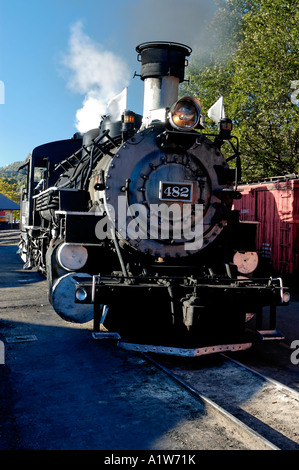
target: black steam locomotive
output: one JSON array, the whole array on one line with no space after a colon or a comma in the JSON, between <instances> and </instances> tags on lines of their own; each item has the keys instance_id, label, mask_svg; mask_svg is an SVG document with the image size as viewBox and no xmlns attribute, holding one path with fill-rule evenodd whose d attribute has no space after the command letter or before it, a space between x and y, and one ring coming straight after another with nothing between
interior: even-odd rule
<instances>
[{"instance_id":1,"label":"black steam locomotive","mask_svg":"<svg viewBox=\"0 0 299 470\"><path fill-rule=\"evenodd\" d=\"M246 349L252 345L245 338L245 324L249 314L256 316L255 328L263 338L280 338L281 334L276 329L276 306L286 302L288 295L284 292L281 279L253 277L258 262L255 246L255 225L239 222L238 212L232 209L234 199L242 197L236 186L241 173L238 140L231 135L232 123L230 119L220 119L218 133L212 135L204 132L205 125L199 100L188 96L178 99L179 84L183 81L186 61L192 50L187 46L175 43L153 42L139 45L136 49L141 66L141 78L144 82L144 108L142 116L125 109L117 121L110 115L104 116L99 127L84 134L76 134L72 139L49 143L35 148L23 167L27 169L28 181L21 201L21 237L19 251L27 269L38 268L47 278L50 300L55 311L67 321L83 323L93 320L93 336L97 338L119 336L122 347L175 354L198 355L221 351ZM269 329L263 329L263 309L270 306ZM220 150L224 143L228 144L232 154L225 158ZM229 168L230 159L236 163Z\"/></svg>"}]
</instances>

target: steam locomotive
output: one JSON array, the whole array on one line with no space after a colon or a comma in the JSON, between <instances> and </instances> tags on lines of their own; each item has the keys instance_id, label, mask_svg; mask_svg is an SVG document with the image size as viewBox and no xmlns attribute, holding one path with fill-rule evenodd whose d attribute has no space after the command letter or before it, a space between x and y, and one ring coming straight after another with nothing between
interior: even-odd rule
<instances>
[{"instance_id":1,"label":"steam locomotive","mask_svg":"<svg viewBox=\"0 0 299 470\"><path fill-rule=\"evenodd\" d=\"M187 58L193 51L186 45L164 42L141 43L136 49L141 67L141 79L144 83L143 116L125 109L117 120L111 115L103 116L99 127L82 134L75 134L71 139L49 143L36 147L23 166L28 176L21 203L21 235L19 249L25 269L37 268L46 276L50 301L57 314L67 321L83 323L93 321L93 338L117 337L121 346L130 349L196 356L225 350L236 351L249 348L252 344L246 340L246 320L249 314L256 316L255 329L263 339L279 339L283 336L276 328L276 307L289 301L280 279L255 277L258 259L255 249L255 225L239 221L239 214L233 207L234 200L242 197L236 186L240 177L239 141L232 135L232 120L223 118L219 120L217 134L205 133L205 122L200 103L195 97L185 96L178 99L179 84L183 82ZM263 327L263 307L270 307L268 330ZM225 158L221 147L226 143L232 154ZM235 162L232 169L229 161Z\"/></svg>"}]
</instances>

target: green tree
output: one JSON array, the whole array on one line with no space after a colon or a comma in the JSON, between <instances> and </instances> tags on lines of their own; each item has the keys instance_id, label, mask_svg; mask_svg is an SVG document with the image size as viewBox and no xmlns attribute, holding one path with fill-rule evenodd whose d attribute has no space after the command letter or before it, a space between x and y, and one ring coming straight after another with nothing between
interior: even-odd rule
<instances>
[{"instance_id":1,"label":"green tree","mask_svg":"<svg viewBox=\"0 0 299 470\"><path fill-rule=\"evenodd\" d=\"M233 59L234 69L234 77L233 84L230 94L233 104L232 112L236 120L241 140L245 163L244 168L247 179L258 176L262 177L299 171L298 153L299 147L299 108L290 100L291 82L299 79L299 21L298 0L261 0L260 4L244 16L243 32L244 36Z\"/></svg>"},{"instance_id":2,"label":"green tree","mask_svg":"<svg viewBox=\"0 0 299 470\"><path fill-rule=\"evenodd\" d=\"M4 179L8 182L11 183L17 183L20 189L23 187L25 187L27 178L25 169L18 171L20 167L25 163L21 161L18 161L0 168L0 178Z\"/></svg>"},{"instance_id":3,"label":"green tree","mask_svg":"<svg viewBox=\"0 0 299 470\"><path fill-rule=\"evenodd\" d=\"M195 57L191 62L188 70L190 82L188 86L184 86L183 93L192 93L198 95L205 115L210 106L223 94L226 114L234 121L234 133L240 140L243 165L243 179L247 180L298 171L298 147L299 143L298 126L298 107L290 100L291 82L298 79L298 35L299 31L298 0L229 0L217 2L219 7L209 28L209 42L207 48L195 50ZM207 118L207 130L213 129L213 123Z\"/></svg>"},{"instance_id":4,"label":"green tree","mask_svg":"<svg viewBox=\"0 0 299 470\"><path fill-rule=\"evenodd\" d=\"M225 97L226 107L230 106L228 99L233 82L234 70L234 66L233 59L240 42L243 36L243 24L244 16L257 3L253 0L214 0L218 7L211 23L207 26L205 46L201 44L193 50L192 59L187 70L188 86L185 82L182 87L182 94L191 93L199 96L203 110L206 113L210 106L222 95ZM207 121L208 126L212 123Z\"/></svg>"},{"instance_id":5,"label":"green tree","mask_svg":"<svg viewBox=\"0 0 299 470\"><path fill-rule=\"evenodd\" d=\"M17 183L11 183L2 178L0 178L0 193L2 194L11 200L19 204L20 198L20 194L19 190L18 185Z\"/></svg>"}]
</instances>

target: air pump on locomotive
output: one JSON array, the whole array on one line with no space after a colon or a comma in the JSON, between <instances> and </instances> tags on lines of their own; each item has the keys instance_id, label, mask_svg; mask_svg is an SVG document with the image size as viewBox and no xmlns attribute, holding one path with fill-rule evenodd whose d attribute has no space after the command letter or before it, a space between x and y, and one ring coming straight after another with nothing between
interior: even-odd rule
<instances>
[{"instance_id":1,"label":"air pump on locomotive","mask_svg":"<svg viewBox=\"0 0 299 470\"><path fill-rule=\"evenodd\" d=\"M228 119L220 120L217 134L204 133L205 126L200 104L196 98L188 96L178 99L179 84L184 80L185 65L192 49L182 44L161 42L142 43L136 48L141 66L141 78L144 83L143 116L125 109L118 121L108 115L103 117L99 127L82 134L75 134L71 139L49 143L36 147L23 166L27 171L27 188L22 192L20 253L27 269L38 268L47 278L50 302L57 313L67 321L83 323L93 320L93 337L118 333L122 346L173 353L184 350L186 354L197 355L223 350L238 350L250 347L244 336L247 313L256 314L255 328L263 338L280 338L281 334L276 329L276 306L285 302L286 298L281 279L255 277L254 272L258 264L255 248L255 225L239 222L238 212L233 210L233 200L242 196L237 189L240 167L238 141L231 133L232 122ZM263 309L267 306L271 307L267 328L263 327ZM225 158L221 150L223 143L229 144L232 154ZM229 160L235 161L234 169L229 167ZM34 182L38 173L40 177L39 183Z\"/></svg>"}]
</instances>

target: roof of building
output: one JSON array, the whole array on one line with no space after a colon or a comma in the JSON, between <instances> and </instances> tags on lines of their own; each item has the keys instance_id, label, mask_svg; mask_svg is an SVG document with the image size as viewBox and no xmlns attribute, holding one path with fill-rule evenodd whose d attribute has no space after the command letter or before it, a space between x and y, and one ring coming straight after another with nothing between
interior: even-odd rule
<instances>
[{"instance_id":1,"label":"roof of building","mask_svg":"<svg viewBox=\"0 0 299 470\"><path fill-rule=\"evenodd\" d=\"M20 206L16 203L0 193L0 210L19 210L20 208Z\"/></svg>"}]
</instances>

